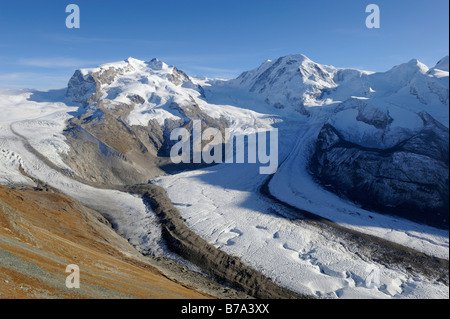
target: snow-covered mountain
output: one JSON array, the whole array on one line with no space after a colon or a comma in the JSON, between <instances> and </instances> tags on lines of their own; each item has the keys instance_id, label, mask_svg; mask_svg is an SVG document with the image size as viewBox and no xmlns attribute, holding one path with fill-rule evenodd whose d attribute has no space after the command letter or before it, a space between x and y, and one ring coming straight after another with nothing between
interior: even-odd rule
<instances>
[{"instance_id":1,"label":"snow-covered mountain","mask_svg":"<svg viewBox=\"0 0 450 319\"><path fill-rule=\"evenodd\" d=\"M146 62L131 58L90 69L76 70L65 91L42 92L21 90L0 90L0 183L10 186L20 185L35 186L38 179L106 215L119 233L141 252L163 256L173 256L164 244L158 219L138 195L127 193L131 185L152 183L163 187L172 203L181 214L176 223L184 223L203 240L273 279L282 286L310 295L349 298L353 296L384 297L448 297L448 284L431 276L413 276L401 267L391 267L382 259L376 262L383 272L379 289L369 290L364 285L365 268L373 261L367 246L355 248L354 242L304 221L292 222L290 209L286 211L273 198L331 220L342 228L371 235L435 257L448 259L448 231L426 225L448 228L449 102L448 56L429 68L415 59L384 72L372 72L321 65L302 55L292 55L263 63L259 68L244 73L236 79L225 81L190 77L182 71L156 59ZM277 128L279 133L279 168L266 185L267 176L258 174L258 164L224 164L200 169L196 166L181 167L185 172L167 175L175 170L167 156L170 132L177 127L192 129L192 120L202 120L205 127L230 128L234 134L252 134L259 130ZM268 198L258 191L263 186L273 197Z\"/></svg>"},{"instance_id":2,"label":"snow-covered mountain","mask_svg":"<svg viewBox=\"0 0 450 319\"><path fill-rule=\"evenodd\" d=\"M387 103L413 107L433 113L435 104L448 104L448 57L442 59L431 69L415 59L397 66L386 72L377 73L352 69L344 69L316 63L303 55L291 55L272 61L268 60L256 69L242 73L238 78L227 81L212 81L192 79L182 71L155 58L149 62L129 58L123 61L101 65L97 68L77 70L68 83L67 96L75 102L82 103L85 107L99 102L108 103L109 108L122 104L135 104L128 118L129 124L146 126L149 120L157 119L161 125L167 118L179 119L187 117L182 110L177 109L174 105L183 106L191 104L206 101L205 90L214 91L216 86L234 88L238 91L247 91L250 96L261 98L276 111L288 108L307 114L309 109L314 106L335 104L355 98L375 100L381 100L379 104ZM421 109L420 104L429 106L429 110Z\"/></svg>"},{"instance_id":3,"label":"snow-covered mountain","mask_svg":"<svg viewBox=\"0 0 450 319\"><path fill-rule=\"evenodd\" d=\"M443 59L434 67L430 69L419 61L414 59L408 62L394 67L387 72L377 73L352 69L344 69L316 63L303 55L291 55L272 61L267 61L255 70L242 73L238 78L227 83L229 85L244 89L263 97L267 103L278 109L290 107L303 113L310 107L314 106L331 104L337 101L345 101L352 97L375 99L381 99L395 96L405 103L409 103L408 99L414 98L427 105L434 104L437 98L444 106L448 101L448 57Z\"/></svg>"},{"instance_id":4,"label":"snow-covered mountain","mask_svg":"<svg viewBox=\"0 0 450 319\"><path fill-rule=\"evenodd\" d=\"M291 55L272 61L268 60L255 70L242 73L237 79L230 81L230 85L242 88L262 96L267 103L278 109L289 107L293 108L301 113L305 112L304 106L324 105L323 93L326 89L335 88L337 85L334 80L335 74L339 71L336 68L318 64L312 61L304 55Z\"/></svg>"},{"instance_id":5,"label":"snow-covered mountain","mask_svg":"<svg viewBox=\"0 0 450 319\"><path fill-rule=\"evenodd\" d=\"M156 119L159 123L163 124L165 119L180 119L186 117L179 105L192 104L193 96L201 96L201 87L195 85L187 75L173 66L169 66L156 58L146 62L131 58L123 61L101 65L97 68L77 70L68 83L67 96L75 102L82 103L85 107L100 102L107 103L110 109L122 104L131 104L136 105L127 118L130 125L147 125L148 121Z\"/></svg>"},{"instance_id":6,"label":"snow-covered mountain","mask_svg":"<svg viewBox=\"0 0 450 319\"><path fill-rule=\"evenodd\" d=\"M317 181L336 193L371 208L417 217L431 209L437 216L421 219L446 224L449 218L443 215L448 206L448 173L448 106L449 102L448 57L443 58L432 69L415 59L384 72L372 72L334 67L316 63L303 55L292 55L265 62L256 69L242 73L238 78L226 81L192 79L183 72L156 59L146 62L130 58L124 61L102 65L97 68L76 71L68 84L67 97L83 106L87 110L83 120L76 124L92 133L103 143L129 159L133 158L132 153L164 154L170 147L169 132L176 127L191 127L192 120L201 119L205 125L222 129L232 126L245 130L266 127L271 123L264 114L270 114L278 119L305 121L307 126L317 125L318 129L309 142L309 168ZM111 140L110 135L116 135L119 129L123 131L121 139ZM294 159L300 156L292 152L288 157ZM412 165L412 172L404 171ZM282 167L277 175L285 173ZM128 151L122 150L126 143Z\"/></svg>"},{"instance_id":7,"label":"snow-covered mountain","mask_svg":"<svg viewBox=\"0 0 450 319\"><path fill-rule=\"evenodd\" d=\"M415 59L397 66L386 72L380 73L373 73L351 70L327 68L330 72L325 78L334 80L328 87L319 81L314 82L314 87L319 91L314 95L321 100L306 107L307 113L313 118L308 122L318 124L318 128L308 141L301 140L305 145L290 154L288 161L297 161L308 152L308 166L315 179L328 189L344 197L351 199L367 208L400 215L448 229L448 151L449 134L448 129L449 92L448 79L448 58L444 58L434 67L430 69ZM289 179L293 172L282 167L277 174ZM280 95L291 96L288 90L276 89ZM282 184L273 183L274 187L284 188ZM294 59L285 59L288 66ZM303 86L301 92L311 92ZM322 104L319 109L310 106ZM317 69L317 65L312 65L311 69ZM298 194L298 189L290 192ZM283 70L283 66L277 65Z\"/></svg>"},{"instance_id":8,"label":"snow-covered mountain","mask_svg":"<svg viewBox=\"0 0 450 319\"><path fill-rule=\"evenodd\" d=\"M66 132L67 141L74 153L65 157L65 161L74 169L75 173L89 179L119 183L128 183L132 180L144 182L155 175L161 174L160 170L156 168L171 164L168 156L175 141L170 140L170 133L176 128L183 127L191 131L193 120L201 120L203 129L213 127L221 129L233 127L238 131L246 128L268 128L267 120L260 120L261 114L237 107L211 104L205 99L203 87L198 84L201 80L192 79L182 71L155 58L148 62L128 58L126 60L102 65L96 68L76 70L69 82L65 96L72 101L81 104L81 115L71 120L69 128ZM80 156L89 157L92 164L87 168L76 160Z\"/></svg>"}]
</instances>

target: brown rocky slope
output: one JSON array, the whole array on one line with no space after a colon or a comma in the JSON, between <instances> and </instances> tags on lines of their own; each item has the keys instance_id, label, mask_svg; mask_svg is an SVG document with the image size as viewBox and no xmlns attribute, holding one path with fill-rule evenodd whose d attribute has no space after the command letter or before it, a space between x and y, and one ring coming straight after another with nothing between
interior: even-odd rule
<instances>
[{"instance_id":1,"label":"brown rocky slope","mask_svg":"<svg viewBox=\"0 0 450 319\"><path fill-rule=\"evenodd\" d=\"M85 207L64 195L43 190L29 189L9 189L0 185L0 298L163 298L167 299L184 298L207 298L211 296L170 278L154 267L125 240L115 233L106 219L96 212ZM68 289L64 284L68 275L65 271L68 264L77 264L80 269L80 289Z\"/></svg>"}]
</instances>

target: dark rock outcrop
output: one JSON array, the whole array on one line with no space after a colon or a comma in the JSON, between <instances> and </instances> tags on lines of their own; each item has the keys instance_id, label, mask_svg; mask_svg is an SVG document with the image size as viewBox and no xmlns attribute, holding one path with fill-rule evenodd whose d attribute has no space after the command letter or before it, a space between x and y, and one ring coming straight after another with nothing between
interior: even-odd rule
<instances>
[{"instance_id":1,"label":"dark rock outcrop","mask_svg":"<svg viewBox=\"0 0 450 319\"><path fill-rule=\"evenodd\" d=\"M341 196L351 199L366 208L381 212L395 215L441 228L448 229L449 213L449 130L426 113L420 114L424 124L423 129L388 149L369 148L347 141L337 129L329 124L324 125L317 139L315 152L310 161L310 168L312 173L322 185Z\"/></svg>"}]
</instances>

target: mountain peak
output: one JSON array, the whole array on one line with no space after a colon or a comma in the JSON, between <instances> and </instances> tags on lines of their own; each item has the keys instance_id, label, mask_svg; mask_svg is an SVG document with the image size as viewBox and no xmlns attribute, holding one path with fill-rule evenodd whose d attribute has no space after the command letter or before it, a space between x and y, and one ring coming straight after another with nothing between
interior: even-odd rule
<instances>
[{"instance_id":1,"label":"mountain peak","mask_svg":"<svg viewBox=\"0 0 450 319\"><path fill-rule=\"evenodd\" d=\"M294 65L295 67L300 66L315 64L315 63L306 56L302 54L292 54L279 58L277 61L277 63L288 65Z\"/></svg>"},{"instance_id":2,"label":"mountain peak","mask_svg":"<svg viewBox=\"0 0 450 319\"><path fill-rule=\"evenodd\" d=\"M425 72L428 71L428 67L417 59L411 59L406 65L416 68Z\"/></svg>"},{"instance_id":3,"label":"mountain peak","mask_svg":"<svg viewBox=\"0 0 450 319\"><path fill-rule=\"evenodd\" d=\"M294 109L302 113L306 104L316 105L318 102L316 97L320 96L320 91L325 88L331 88L336 86L333 77L337 69L315 63L303 54L294 54L281 57L274 61L268 60L256 69L242 73L237 79L231 81L231 85L238 86L261 96L268 104L273 106L278 109L284 108L290 105Z\"/></svg>"},{"instance_id":4,"label":"mountain peak","mask_svg":"<svg viewBox=\"0 0 450 319\"><path fill-rule=\"evenodd\" d=\"M311 61L308 57L302 54L292 54L283 57L280 59L284 59L295 60L300 62L307 61Z\"/></svg>"},{"instance_id":5,"label":"mountain peak","mask_svg":"<svg viewBox=\"0 0 450 319\"><path fill-rule=\"evenodd\" d=\"M429 68L418 60L416 59L411 59L409 62L401 64L395 66L390 70L385 73L390 74L396 74L404 78L409 78L414 74L417 72L424 74L428 72Z\"/></svg>"},{"instance_id":6,"label":"mountain peak","mask_svg":"<svg viewBox=\"0 0 450 319\"><path fill-rule=\"evenodd\" d=\"M165 63L156 58L154 58L147 62L131 57L118 62L109 63L101 65L97 68L77 70L69 81L66 96L76 102L86 106L102 101L108 100L111 104L129 103L130 99L134 102L143 103L150 100L157 105L163 105L167 102L166 97L176 93L179 87L184 85L184 88L198 90L198 88L185 73L173 66L169 66ZM181 96L184 94L177 94Z\"/></svg>"},{"instance_id":7,"label":"mountain peak","mask_svg":"<svg viewBox=\"0 0 450 319\"><path fill-rule=\"evenodd\" d=\"M440 70L449 72L449 56L446 56L440 60L439 61L434 68Z\"/></svg>"},{"instance_id":8,"label":"mountain peak","mask_svg":"<svg viewBox=\"0 0 450 319\"><path fill-rule=\"evenodd\" d=\"M129 58L125 59L125 62L129 63L138 62L143 62L143 61L136 59L132 57L127 57Z\"/></svg>"},{"instance_id":9,"label":"mountain peak","mask_svg":"<svg viewBox=\"0 0 450 319\"><path fill-rule=\"evenodd\" d=\"M156 70L160 70L167 69L169 66L165 63L156 58L154 58L147 63L147 64L151 69Z\"/></svg>"},{"instance_id":10,"label":"mountain peak","mask_svg":"<svg viewBox=\"0 0 450 319\"><path fill-rule=\"evenodd\" d=\"M417 65L421 62L417 59L414 58L410 60L407 64L413 65Z\"/></svg>"},{"instance_id":11,"label":"mountain peak","mask_svg":"<svg viewBox=\"0 0 450 319\"><path fill-rule=\"evenodd\" d=\"M149 68L155 71L159 71L168 69L169 67L167 64L157 58L153 58L148 62L143 61L132 57L130 57L125 60L124 61L130 65L137 69Z\"/></svg>"}]
</instances>

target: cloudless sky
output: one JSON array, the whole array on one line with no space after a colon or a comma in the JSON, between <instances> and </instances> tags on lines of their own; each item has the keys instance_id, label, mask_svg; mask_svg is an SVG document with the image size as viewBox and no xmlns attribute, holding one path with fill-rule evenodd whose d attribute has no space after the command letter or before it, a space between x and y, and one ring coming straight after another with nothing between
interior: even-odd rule
<instances>
[{"instance_id":1,"label":"cloudless sky","mask_svg":"<svg viewBox=\"0 0 450 319\"><path fill-rule=\"evenodd\" d=\"M315 62L342 67L358 68L373 71L386 71L393 66L416 58L430 67L449 52L449 0L443 0L266 0L97 0L0 0L0 87L16 87L53 88L64 87L75 69L95 66L132 57L145 60L155 57L192 75L232 78L244 71L258 67L263 61L291 54L304 54ZM368 29L364 23L368 14L364 11L369 3L377 3L381 12L381 29ZM66 6L72 3L79 5L81 16L81 27L77 29L66 29Z\"/></svg>"}]
</instances>

